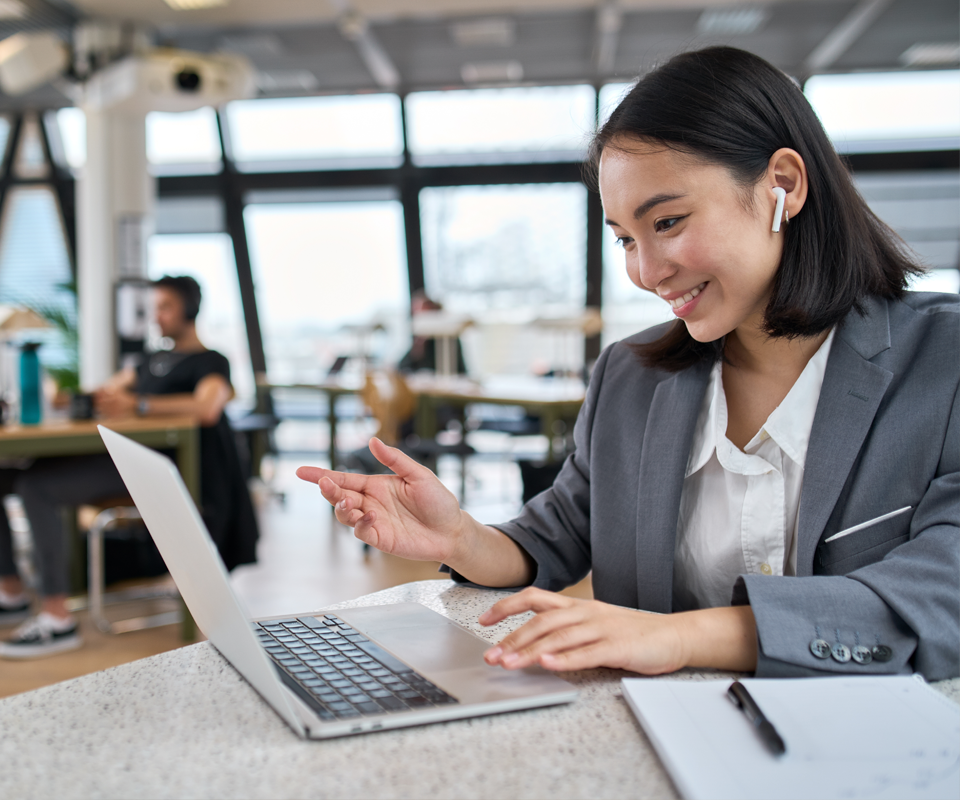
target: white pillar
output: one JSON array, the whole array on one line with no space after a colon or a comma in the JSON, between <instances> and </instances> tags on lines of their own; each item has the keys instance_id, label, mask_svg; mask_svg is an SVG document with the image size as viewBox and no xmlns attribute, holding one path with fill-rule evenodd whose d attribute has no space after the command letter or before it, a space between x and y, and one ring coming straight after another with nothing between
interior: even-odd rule
<instances>
[{"instance_id":1,"label":"white pillar","mask_svg":"<svg viewBox=\"0 0 960 800\"><path fill-rule=\"evenodd\" d=\"M87 158L78 181L77 204L79 352L81 386L87 392L103 384L116 371L117 343L114 304L115 284L120 277L146 277L146 238L152 230L156 191L155 180L148 172L146 149L145 114L136 112L98 109L88 106L84 108L86 116Z\"/></svg>"}]
</instances>

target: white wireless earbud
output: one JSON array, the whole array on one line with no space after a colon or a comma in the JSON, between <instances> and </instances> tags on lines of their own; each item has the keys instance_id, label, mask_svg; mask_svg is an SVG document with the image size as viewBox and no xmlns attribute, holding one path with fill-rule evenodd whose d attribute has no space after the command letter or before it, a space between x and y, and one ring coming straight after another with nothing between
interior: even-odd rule
<instances>
[{"instance_id":1,"label":"white wireless earbud","mask_svg":"<svg viewBox=\"0 0 960 800\"><path fill-rule=\"evenodd\" d=\"M773 192L777 198L772 227L772 232L779 232L781 227L781 222L783 214L786 194L786 192L783 188L778 186L773 188Z\"/></svg>"}]
</instances>

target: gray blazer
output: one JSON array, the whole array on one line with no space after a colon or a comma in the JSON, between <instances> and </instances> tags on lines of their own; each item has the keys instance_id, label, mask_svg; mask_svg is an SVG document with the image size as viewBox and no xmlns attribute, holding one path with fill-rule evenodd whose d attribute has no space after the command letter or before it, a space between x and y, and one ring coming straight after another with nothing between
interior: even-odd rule
<instances>
[{"instance_id":1,"label":"gray blazer","mask_svg":"<svg viewBox=\"0 0 960 800\"><path fill-rule=\"evenodd\" d=\"M800 506L797 577L742 575L731 589L733 604L750 603L757 621L759 654L757 676L894 673L916 670L932 680L960 675L960 298L950 295L911 293L902 301L868 300L863 317L853 311L839 328L832 347L809 442ZM659 612L672 612L674 550L681 492L695 424L709 376L709 364L672 374L643 367L626 344L657 339L665 330L661 325L606 348L598 361L575 430L576 452L568 458L553 487L528 502L517 519L497 526L530 553L537 567L534 585L555 591L578 581L592 569L595 598L623 606ZM892 649L892 659L863 664L816 658L809 647L816 637L849 646L883 644ZM823 541L832 534L908 505L914 510L829 543Z\"/></svg>"}]
</instances>

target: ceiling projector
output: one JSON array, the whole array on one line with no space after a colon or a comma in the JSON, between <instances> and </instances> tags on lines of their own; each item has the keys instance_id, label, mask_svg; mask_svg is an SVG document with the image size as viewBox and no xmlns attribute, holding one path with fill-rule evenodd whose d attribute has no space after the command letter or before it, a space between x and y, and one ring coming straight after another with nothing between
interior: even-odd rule
<instances>
[{"instance_id":1,"label":"ceiling projector","mask_svg":"<svg viewBox=\"0 0 960 800\"><path fill-rule=\"evenodd\" d=\"M191 111L204 106L217 106L230 101L250 97L255 93L255 79L252 67L245 57L229 54L203 54L173 49L155 49L140 55L128 56L94 73L83 85L82 104L94 108L143 113L152 111L173 112Z\"/></svg>"},{"instance_id":2,"label":"ceiling projector","mask_svg":"<svg viewBox=\"0 0 960 800\"><path fill-rule=\"evenodd\" d=\"M227 53L206 54L176 49L154 48L127 55L97 70L80 82L68 69L71 55L69 46L52 32L16 34L0 41L0 90L9 95L24 94L52 80L63 78L62 87L73 85L68 93L82 104L94 108L140 113L155 111L177 112L194 110L204 106L217 106L232 100L250 97L255 93L255 73L248 60L241 56Z\"/></svg>"}]
</instances>

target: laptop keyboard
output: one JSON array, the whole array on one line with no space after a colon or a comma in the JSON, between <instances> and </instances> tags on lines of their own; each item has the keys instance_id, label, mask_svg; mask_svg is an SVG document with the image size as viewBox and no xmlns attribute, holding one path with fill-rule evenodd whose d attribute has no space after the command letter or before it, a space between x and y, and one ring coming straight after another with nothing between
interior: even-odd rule
<instances>
[{"instance_id":1,"label":"laptop keyboard","mask_svg":"<svg viewBox=\"0 0 960 800\"><path fill-rule=\"evenodd\" d=\"M257 633L262 645L275 663L283 680L324 720L340 719L454 704L457 700L334 615L258 622Z\"/></svg>"}]
</instances>

